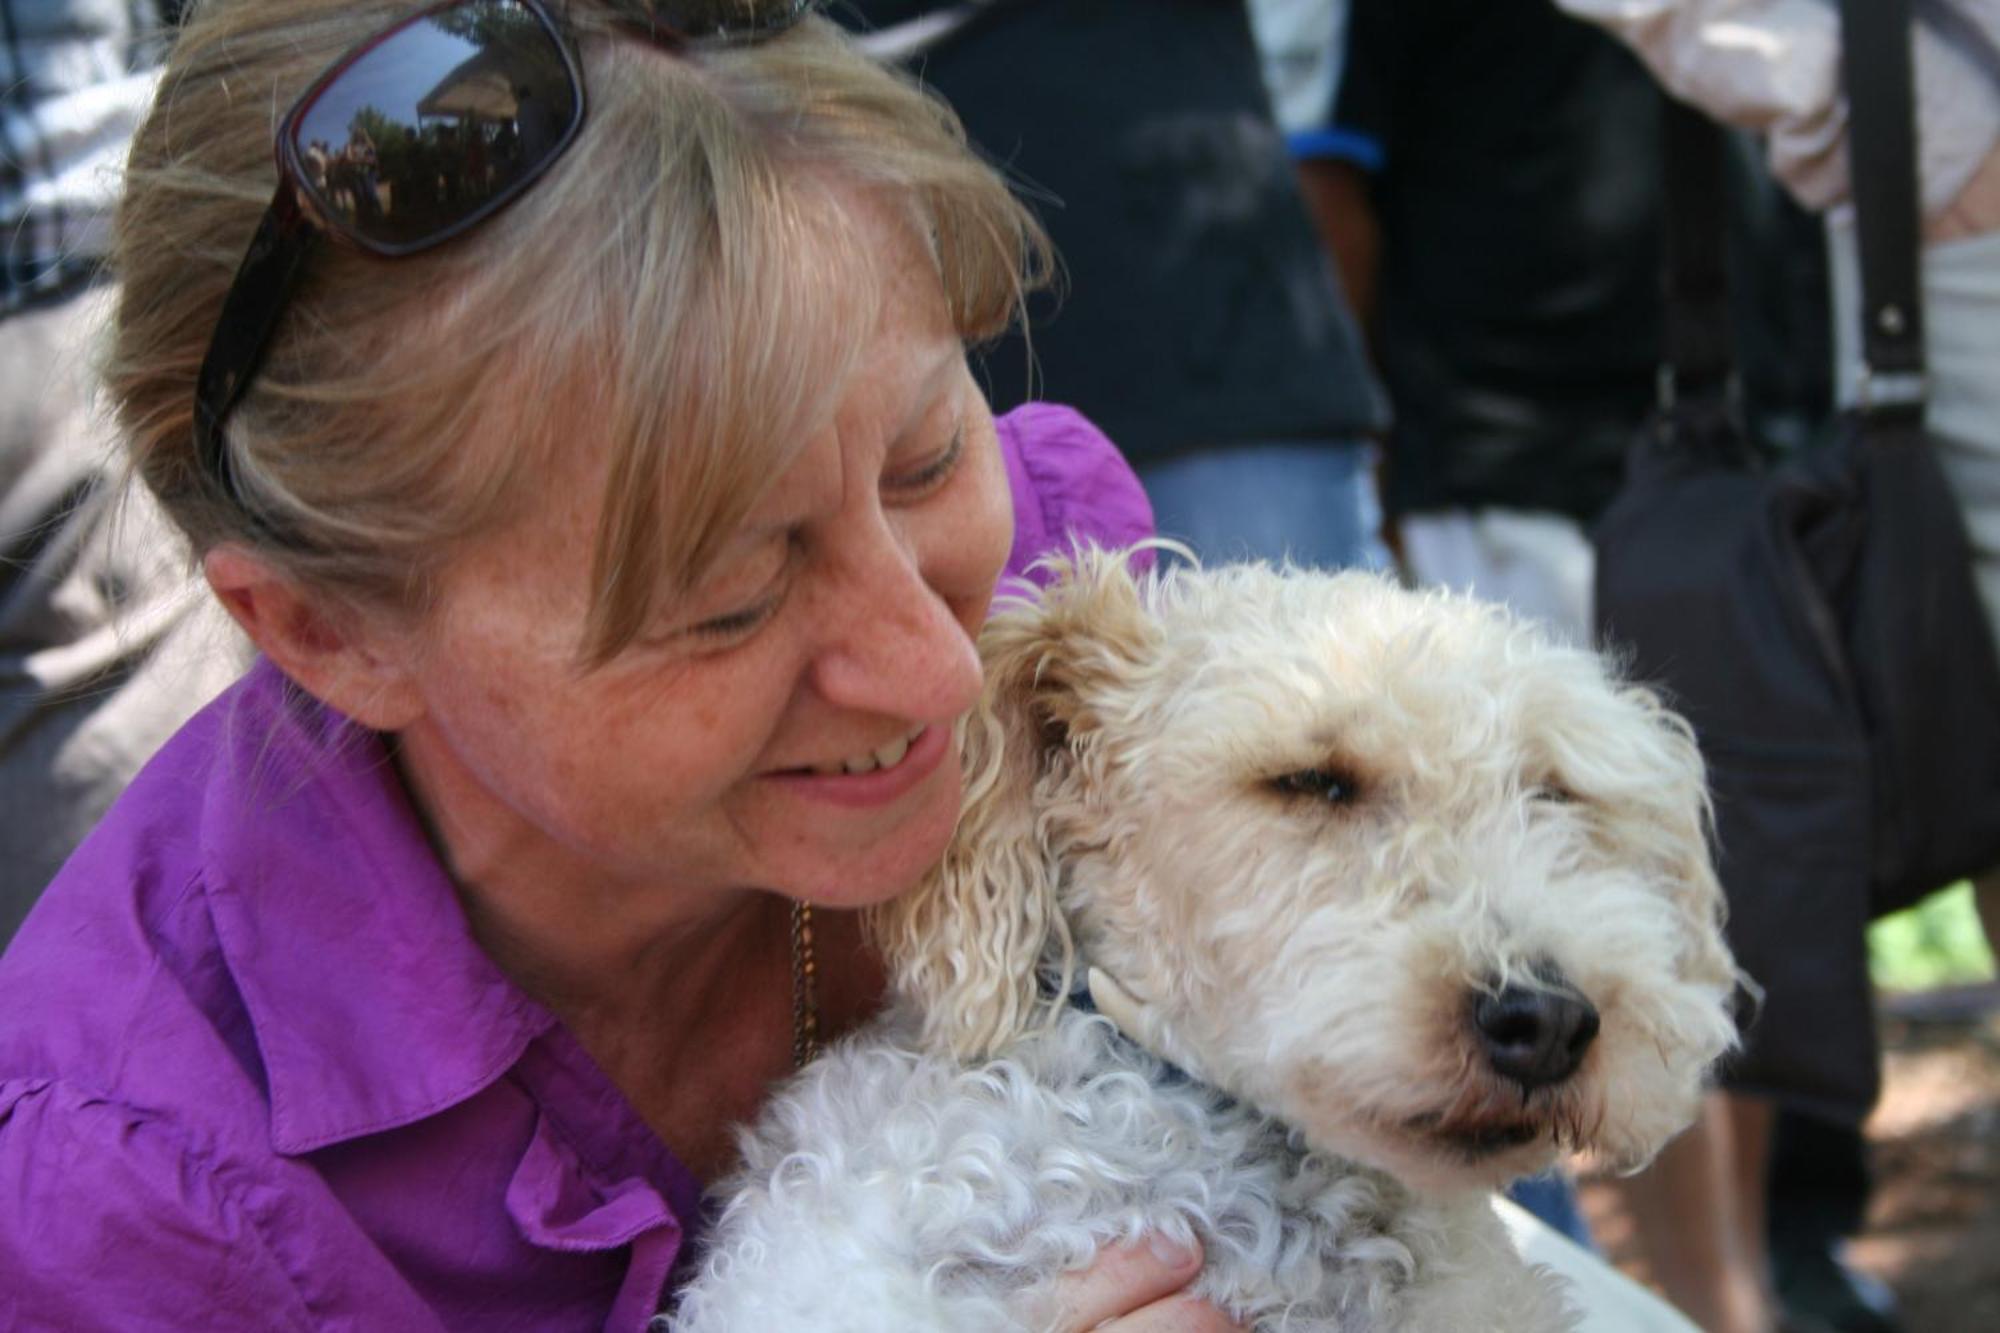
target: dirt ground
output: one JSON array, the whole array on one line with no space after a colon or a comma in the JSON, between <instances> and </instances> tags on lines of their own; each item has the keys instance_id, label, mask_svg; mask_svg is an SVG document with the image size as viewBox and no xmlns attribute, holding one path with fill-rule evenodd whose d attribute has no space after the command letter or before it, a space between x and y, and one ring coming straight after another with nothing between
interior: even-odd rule
<instances>
[{"instance_id":1,"label":"dirt ground","mask_svg":"<svg viewBox=\"0 0 2000 1333\"><path fill-rule=\"evenodd\" d=\"M1851 1262L1889 1284L1898 1296L1907 1333L2000 1333L2000 984L1884 999L1881 1023L1885 1057L1883 1096L1867 1127L1876 1181L1866 1226L1848 1251ZM1587 1187L1585 1204L1612 1259L1643 1279L1643 1264L1609 1202Z\"/></svg>"},{"instance_id":2,"label":"dirt ground","mask_svg":"<svg viewBox=\"0 0 2000 1333\"><path fill-rule=\"evenodd\" d=\"M2000 1328L2000 988L1989 986L1888 1002L1884 1007L1885 1084L1883 1098L1868 1126L1876 1181L1866 1231L1853 1243L1850 1259L1890 1284L1900 1296L1908 1333L1993 1333Z\"/></svg>"}]
</instances>

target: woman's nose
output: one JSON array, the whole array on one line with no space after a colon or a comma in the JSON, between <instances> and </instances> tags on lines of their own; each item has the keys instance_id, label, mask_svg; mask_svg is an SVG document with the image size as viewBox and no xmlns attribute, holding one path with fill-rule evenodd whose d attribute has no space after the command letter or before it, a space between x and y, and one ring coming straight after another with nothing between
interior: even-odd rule
<instances>
[{"instance_id":1,"label":"woman's nose","mask_svg":"<svg viewBox=\"0 0 2000 1333\"><path fill-rule=\"evenodd\" d=\"M929 723L952 720L972 707L983 685L982 668L972 635L949 600L929 583L916 554L884 532L867 559L849 563L822 607L822 647L814 661L814 681L823 699L843 708Z\"/></svg>"}]
</instances>

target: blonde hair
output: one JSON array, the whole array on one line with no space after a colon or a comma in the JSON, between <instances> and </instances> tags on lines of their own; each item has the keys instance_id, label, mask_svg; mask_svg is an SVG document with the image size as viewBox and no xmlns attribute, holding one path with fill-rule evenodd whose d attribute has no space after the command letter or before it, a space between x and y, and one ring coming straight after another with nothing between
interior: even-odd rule
<instances>
[{"instance_id":1,"label":"blonde hair","mask_svg":"<svg viewBox=\"0 0 2000 1333\"><path fill-rule=\"evenodd\" d=\"M1051 267L1047 237L994 171L972 153L952 112L908 78L873 63L821 18L758 44L668 53L619 29L610 10L574 2L562 14L584 70L588 119L565 157L503 212L450 243L412 258L382 261L338 244L320 244L227 434L236 495L197 463L192 438L194 382L233 273L275 185L271 141L282 110L344 52L416 6L327 0L214 0L195 9L170 56L157 99L135 142L115 254L123 285L106 375L140 476L201 552L223 542L244 544L301 585L357 605L420 609L443 556L521 501L539 464L576 445L578 426L610 440L582 655L602 663L635 637L657 598L686 590L830 408L829 393L857 352L855 307L878 285L851 272L863 252L846 199L855 187L909 214L928 239L956 327L969 342L1001 333Z\"/></svg>"}]
</instances>

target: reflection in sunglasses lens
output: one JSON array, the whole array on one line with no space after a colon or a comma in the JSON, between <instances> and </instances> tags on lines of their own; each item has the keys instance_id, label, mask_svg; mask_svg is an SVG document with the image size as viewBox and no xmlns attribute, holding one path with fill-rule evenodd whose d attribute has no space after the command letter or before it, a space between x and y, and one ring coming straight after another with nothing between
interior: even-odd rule
<instances>
[{"instance_id":1,"label":"reflection in sunglasses lens","mask_svg":"<svg viewBox=\"0 0 2000 1333\"><path fill-rule=\"evenodd\" d=\"M329 222L365 243L389 250L419 246L499 203L544 165L577 119L579 95L559 41L538 16L517 0L476 0L412 21L354 59L324 86L295 122L291 147L313 205Z\"/></svg>"}]
</instances>

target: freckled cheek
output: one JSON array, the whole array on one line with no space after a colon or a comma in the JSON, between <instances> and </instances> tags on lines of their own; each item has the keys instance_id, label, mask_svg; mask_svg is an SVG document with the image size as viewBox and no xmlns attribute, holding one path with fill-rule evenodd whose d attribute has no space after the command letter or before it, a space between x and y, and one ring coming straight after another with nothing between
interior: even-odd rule
<instances>
[{"instance_id":1,"label":"freckled cheek","mask_svg":"<svg viewBox=\"0 0 2000 1333\"><path fill-rule=\"evenodd\" d=\"M566 812L559 818L588 841L647 840L671 827L685 826L729 802L752 775L759 749L729 732L695 724L692 717L676 712L666 716L628 721L625 725L593 725L543 739L547 788L542 799Z\"/></svg>"},{"instance_id":2,"label":"freckled cheek","mask_svg":"<svg viewBox=\"0 0 2000 1333\"><path fill-rule=\"evenodd\" d=\"M707 679L683 679L664 685L659 680L589 678L571 682L537 709L513 708L504 724L514 733L506 748L518 757L515 780L544 788L537 801L565 808L564 820L602 833L688 817L721 800L757 768L784 703L760 672L738 669Z\"/></svg>"},{"instance_id":3,"label":"freckled cheek","mask_svg":"<svg viewBox=\"0 0 2000 1333\"><path fill-rule=\"evenodd\" d=\"M633 761L661 793L700 799L717 794L755 770L770 736L778 709L760 699L752 687L731 707L726 700L681 700L662 703L659 707L611 728L603 742L610 750L627 743L633 750Z\"/></svg>"}]
</instances>

